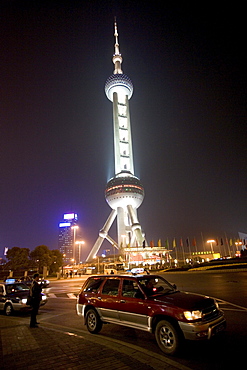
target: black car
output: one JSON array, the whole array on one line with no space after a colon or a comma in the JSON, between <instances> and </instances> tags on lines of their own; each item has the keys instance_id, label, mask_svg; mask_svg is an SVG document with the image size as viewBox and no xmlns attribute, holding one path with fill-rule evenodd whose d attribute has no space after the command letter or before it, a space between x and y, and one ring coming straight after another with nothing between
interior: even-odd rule
<instances>
[{"instance_id":1,"label":"black car","mask_svg":"<svg viewBox=\"0 0 247 370\"><path fill-rule=\"evenodd\" d=\"M19 280L29 286L31 286L33 280L34 279L29 276L24 276L26 277L23 277ZM42 288L46 288L49 287L50 281L46 279L42 278L39 278L39 279L38 283L41 284Z\"/></svg>"},{"instance_id":2,"label":"black car","mask_svg":"<svg viewBox=\"0 0 247 370\"><path fill-rule=\"evenodd\" d=\"M27 305L27 298L30 293L30 289L25 283L21 282L15 282L15 278L11 283L10 279L5 282L0 284L0 310L3 310L7 316L11 315L15 311L26 311L31 309L31 305ZM40 306L46 304L47 300L46 295L42 293L42 300Z\"/></svg>"}]
</instances>

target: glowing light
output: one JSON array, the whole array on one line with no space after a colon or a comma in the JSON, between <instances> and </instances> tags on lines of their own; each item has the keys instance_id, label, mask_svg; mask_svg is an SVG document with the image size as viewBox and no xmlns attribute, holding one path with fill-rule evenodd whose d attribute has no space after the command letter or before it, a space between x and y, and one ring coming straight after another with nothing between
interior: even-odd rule
<instances>
[{"instance_id":1,"label":"glowing light","mask_svg":"<svg viewBox=\"0 0 247 370\"><path fill-rule=\"evenodd\" d=\"M59 227L69 227L71 224L72 223L66 222L64 223L59 223Z\"/></svg>"},{"instance_id":2,"label":"glowing light","mask_svg":"<svg viewBox=\"0 0 247 370\"><path fill-rule=\"evenodd\" d=\"M77 214L73 213L68 213L70 214L64 214L64 220L68 220L77 219L78 215L77 217Z\"/></svg>"}]
</instances>

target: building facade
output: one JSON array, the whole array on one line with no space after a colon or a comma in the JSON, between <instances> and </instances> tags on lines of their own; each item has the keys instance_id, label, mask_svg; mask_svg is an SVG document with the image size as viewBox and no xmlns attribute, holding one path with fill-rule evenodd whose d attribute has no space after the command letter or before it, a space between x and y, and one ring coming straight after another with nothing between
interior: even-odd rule
<instances>
[{"instance_id":1,"label":"building facade","mask_svg":"<svg viewBox=\"0 0 247 370\"><path fill-rule=\"evenodd\" d=\"M78 227L78 215L75 213L67 213L63 215L63 221L59 223L59 231L58 244L59 250L63 255L63 257L64 263L69 264L73 264L77 263L79 258L78 253L78 251L76 247L76 235Z\"/></svg>"}]
</instances>

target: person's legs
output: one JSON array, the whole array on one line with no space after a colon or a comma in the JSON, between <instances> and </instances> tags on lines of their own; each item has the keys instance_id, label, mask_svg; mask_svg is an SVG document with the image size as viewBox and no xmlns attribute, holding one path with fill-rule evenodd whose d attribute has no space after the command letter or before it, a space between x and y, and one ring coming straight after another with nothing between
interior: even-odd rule
<instances>
[{"instance_id":1,"label":"person's legs","mask_svg":"<svg viewBox=\"0 0 247 370\"><path fill-rule=\"evenodd\" d=\"M33 305L33 307L31 313L30 323L30 327L34 327L37 326L36 320L36 316L38 313L39 305L40 304L35 302Z\"/></svg>"}]
</instances>

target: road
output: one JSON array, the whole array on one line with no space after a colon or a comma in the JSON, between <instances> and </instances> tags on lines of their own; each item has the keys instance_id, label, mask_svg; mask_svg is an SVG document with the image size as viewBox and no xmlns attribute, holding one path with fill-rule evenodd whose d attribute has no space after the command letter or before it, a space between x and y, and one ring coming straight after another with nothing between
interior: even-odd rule
<instances>
[{"instance_id":1,"label":"road","mask_svg":"<svg viewBox=\"0 0 247 370\"><path fill-rule=\"evenodd\" d=\"M231 365L237 368L243 363L245 357L244 348L246 346L247 310L247 272L219 272L167 273L162 275L168 280L176 284L179 290L191 291L211 296L217 299L221 308L223 309L227 320L227 330L225 334L215 338L209 342L198 343L192 342L186 342L182 351L177 357L173 357L172 360L180 364L195 370L205 370L209 369L213 370L226 368L230 368ZM52 326L59 330L81 335L86 332L86 328L82 323L82 319L76 315L75 307L76 301L76 296L79 291L83 281L87 277L80 279L71 279L56 281L52 281L50 287L44 290L47 294L49 298L47 305L40 310L40 314L39 321L44 324ZM164 355L158 348L153 335L141 331L114 325L104 325L102 330L99 335L107 341L117 341L134 345L145 349L159 356Z\"/></svg>"}]
</instances>

